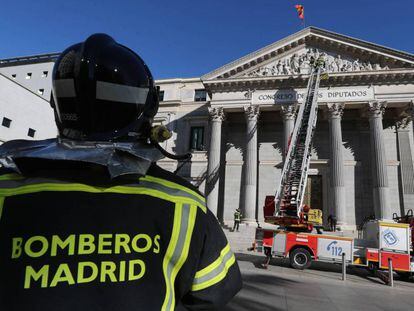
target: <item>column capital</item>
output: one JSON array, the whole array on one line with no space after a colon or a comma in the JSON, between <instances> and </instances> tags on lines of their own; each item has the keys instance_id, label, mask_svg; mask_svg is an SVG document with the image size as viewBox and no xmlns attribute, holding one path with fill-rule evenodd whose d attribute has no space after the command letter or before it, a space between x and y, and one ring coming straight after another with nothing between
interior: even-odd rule
<instances>
[{"instance_id":1,"label":"column capital","mask_svg":"<svg viewBox=\"0 0 414 311\"><path fill-rule=\"evenodd\" d=\"M407 107L406 106L405 112L413 118L414 116L414 99L412 100L410 100Z\"/></svg>"},{"instance_id":2,"label":"column capital","mask_svg":"<svg viewBox=\"0 0 414 311\"><path fill-rule=\"evenodd\" d=\"M408 126L414 119L414 100L410 100L404 108L397 109L396 124L396 129L399 130L408 130ZM414 122L413 123L413 127L414 126Z\"/></svg>"},{"instance_id":3,"label":"column capital","mask_svg":"<svg viewBox=\"0 0 414 311\"><path fill-rule=\"evenodd\" d=\"M255 106L252 105L244 107L244 110L246 118L249 121L257 121L258 117L259 117L260 111L259 106Z\"/></svg>"},{"instance_id":4,"label":"column capital","mask_svg":"<svg viewBox=\"0 0 414 311\"><path fill-rule=\"evenodd\" d=\"M213 121L224 121L225 117L225 115L223 107L208 107L208 111L210 116L210 119Z\"/></svg>"},{"instance_id":5,"label":"column capital","mask_svg":"<svg viewBox=\"0 0 414 311\"><path fill-rule=\"evenodd\" d=\"M408 125L409 125L412 118L410 117L412 116L402 116L402 117L396 120L396 127L398 130L402 130L407 129Z\"/></svg>"},{"instance_id":6,"label":"column capital","mask_svg":"<svg viewBox=\"0 0 414 311\"><path fill-rule=\"evenodd\" d=\"M283 121L292 120L294 120L296 112L296 105L294 104L282 104L281 106L281 110L280 110Z\"/></svg>"},{"instance_id":7,"label":"column capital","mask_svg":"<svg viewBox=\"0 0 414 311\"><path fill-rule=\"evenodd\" d=\"M382 118L383 115L387 106L387 102L385 101L372 101L368 103L367 110L368 117L371 119L372 118Z\"/></svg>"},{"instance_id":8,"label":"column capital","mask_svg":"<svg viewBox=\"0 0 414 311\"><path fill-rule=\"evenodd\" d=\"M343 115L343 111L345 107L345 104L343 103L329 103L327 104L327 108L328 116L329 120L334 119L341 119Z\"/></svg>"}]
</instances>

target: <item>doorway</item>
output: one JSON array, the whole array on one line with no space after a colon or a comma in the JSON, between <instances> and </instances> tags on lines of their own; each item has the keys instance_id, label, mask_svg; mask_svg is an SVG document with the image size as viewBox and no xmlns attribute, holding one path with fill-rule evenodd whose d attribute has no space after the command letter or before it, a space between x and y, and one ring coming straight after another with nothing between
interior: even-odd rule
<instances>
[{"instance_id":1,"label":"doorway","mask_svg":"<svg viewBox=\"0 0 414 311\"><path fill-rule=\"evenodd\" d=\"M323 211L323 183L322 176L320 175L308 175L307 183L306 186L304 196L303 204L305 204L309 206L313 209L318 209L322 211Z\"/></svg>"}]
</instances>

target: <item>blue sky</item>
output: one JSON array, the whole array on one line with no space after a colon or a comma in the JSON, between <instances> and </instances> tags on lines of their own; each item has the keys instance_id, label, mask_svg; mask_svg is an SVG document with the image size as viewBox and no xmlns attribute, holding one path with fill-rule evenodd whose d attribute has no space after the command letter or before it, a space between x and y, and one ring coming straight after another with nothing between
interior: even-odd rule
<instances>
[{"instance_id":1,"label":"blue sky","mask_svg":"<svg viewBox=\"0 0 414 311\"><path fill-rule=\"evenodd\" d=\"M220 0L197 1L182 0L176 1L154 0L100 0L66 1L52 0L21 1L3 1L0 8L0 58L5 58L61 51L71 44L82 41L90 34L98 32L108 33L121 43L128 46L140 54L148 64L156 78L189 77L199 76L297 31L302 28L294 8L294 4L303 4L305 8L306 24L322 28L412 53L414 53L414 0L377 1L369 0L349 0L345 1L311 0L296 1L290 0Z\"/></svg>"}]
</instances>

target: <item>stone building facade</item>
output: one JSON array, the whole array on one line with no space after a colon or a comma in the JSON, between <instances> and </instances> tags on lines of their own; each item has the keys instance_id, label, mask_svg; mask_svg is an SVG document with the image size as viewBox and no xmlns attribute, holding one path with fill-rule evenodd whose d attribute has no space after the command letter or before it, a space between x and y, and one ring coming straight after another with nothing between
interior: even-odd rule
<instances>
[{"instance_id":1,"label":"stone building facade","mask_svg":"<svg viewBox=\"0 0 414 311\"><path fill-rule=\"evenodd\" d=\"M274 194L279 183L283 160L294 124L297 107L304 99L309 71L309 61L313 58L323 57L327 63L328 78L320 83L318 120L313 145L307 190L305 201L313 207L323 209L325 223L329 214L335 214L344 228L354 228L366 217L373 215L379 218L391 218L393 213L400 214L413 207L414 193L412 105L414 97L414 59L413 55L316 28L310 27L204 75L199 79L174 81L158 81L165 97L161 105L160 116L164 113L174 118L174 122L167 122L178 135L172 143L176 152L188 152L192 127L204 126L206 130L204 139L205 151L194 151L192 163L182 166L180 173L193 181L206 193L209 207L218 217L226 222L231 220L235 208L241 207L246 221L263 221L262 207L266 196ZM206 90L207 96L205 103L182 99L175 102L172 89L187 95L186 88ZM165 160L164 166L172 168L176 165Z\"/></svg>"},{"instance_id":2,"label":"stone building facade","mask_svg":"<svg viewBox=\"0 0 414 311\"><path fill-rule=\"evenodd\" d=\"M160 110L154 122L167 125L175 135L163 144L167 150L177 153L193 152L191 162L179 163L167 159L160 161L160 165L185 177L206 194L209 208L225 223L232 220L234 210L240 207L246 221L263 222L262 206L266 195L274 195L278 186L284 157L294 125L297 108L304 100L309 75L309 63L312 58L322 57L326 60L328 77L321 82L317 126L314 138L308 183L305 199L306 203L323 211L325 223L328 214L335 214L343 228L354 228L367 216L374 215L379 218L391 218L393 213L401 214L414 207L414 147L412 118L414 111L414 55L317 28L309 27L198 78L157 80L161 93ZM0 77L10 78L13 70L0 65Z\"/></svg>"}]
</instances>

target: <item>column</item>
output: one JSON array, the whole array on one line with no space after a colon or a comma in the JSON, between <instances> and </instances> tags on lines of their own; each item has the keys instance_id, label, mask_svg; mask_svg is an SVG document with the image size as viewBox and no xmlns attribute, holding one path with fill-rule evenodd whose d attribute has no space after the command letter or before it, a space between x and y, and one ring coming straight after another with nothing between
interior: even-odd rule
<instances>
[{"instance_id":1,"label":"column","mask_svg":"<svg viewBox=\"0 0 414 311\"><path fill-rule=\"evenodd\" d=\"M413 106L414 102L410 101L407 108L399 115L396 122L397 144L398 159L400 163L398 171L399 172L400 194L401 210L397 210L394 208L393 212L397 212L399 215L403 210L405 214L414 204L414 178L413 143L411 133L413 124L414 108Z\"/></svg>"},{"instance_id":2,"label":"column","mask_svg":"<svg viewBox=\"0 0 414 311\"><path fill-rule=\"evenodd\" d=\"M330 103L328 106L329 135L330 141L330 189L332 208L330 210L336 217L338 225L344 225L346 222L346 206L344 166L344 161L342 141L341 120L343 114L344 104L340 103Z\"/></svg>"},{"instance_id":3,"label":"column","mask_svg":"<svg viewBox=\"0 0 414 311\"><path fill-rule=\"evenodd\" d=\"M408 103L408 106L406 112L409 123L411 123L411 127L410 128L411 130L410 145L413 150L413 152L412 156L414 160L414 141L412 140L414 137L414 99ZM413 163L414 165L414 162Z\"/></svg>"},{"instance_id":4,"label":"column","mask_svg":"<svg viewBox=\"0 0 414 311\"><path fill-rule=\"evenodd\" d=\"M281 107L281 114L283 121L283 129L284 137L282 155L283 160L285 159L288 149L289 140L294 128L295 117L296 105L292 104L283 104Z\"/></svg>"},{"instance_id":5,"label":"column","mask_svg":"<svg viewBox=\"0 0 414 311\"><path fill-rule=\"evenodd\" d=\"M409 104L409 106L408 110L409 114L411 116L411 120L413 133L414 136L414 100L411 100Z\"/></svg>"},{"instance_id":6,"label":"column","mask_svg":"<svg viewBox=\"0 0 414 311\"><path fill-rule=\"evenodd\" d=\"M371 150L372 167L373 169L372 173L373 179L373 187L374 209L376 218L381 219L379 218L391 219L392 217L388 199L388 184L387 163L385 153L385 144L383 134L383 128L382 119L386 106L386 102L370 102L368 106L368 113L370 128Z\"/></svg>"},{"instance_id":7,"label":"column","mask_svg":"<svg viewBox=\"0 0 414 311\"><path fill-rule=\"evenodd\" d=\"M221 145L221 135L222 123L224 119L224 112L222 107L209 107L209 111L211 123L210 143L209 147L206 186L207 206L216 217L217 215L218 204L219 182L220 165Z\"/></svg>"},{"instance_id":8,"label":"column","mask_svg":"<svg viewBox=\"0 0 414 311\"><path fill-rule=\"evenodd\" d=\"M255 221L256 217L256 204L257 200L256 196L257 190L257 163L258 165L257 156L258 149L257 138L257 122L259 114L259 106L249 106L245 108L245 113L247 125L247 138L246 136L247 143L245 157L245 177L244 184L245 188L244 205L244 219L247 221Z\"/></svg>"}]
</instances>

